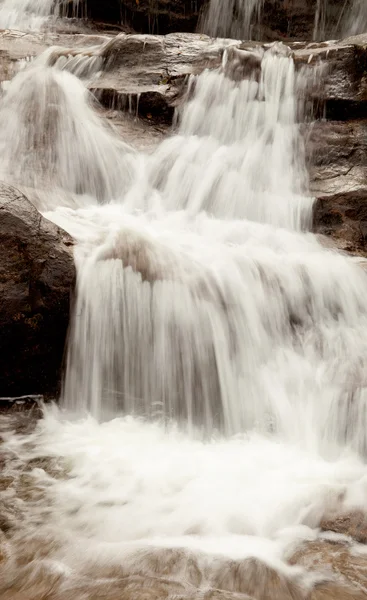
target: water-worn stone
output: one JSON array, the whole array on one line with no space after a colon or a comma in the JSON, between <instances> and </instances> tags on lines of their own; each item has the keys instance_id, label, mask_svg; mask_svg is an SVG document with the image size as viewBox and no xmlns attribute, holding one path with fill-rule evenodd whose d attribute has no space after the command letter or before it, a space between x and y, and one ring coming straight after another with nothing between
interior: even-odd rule
<instances>
[{"instance_id":1,"label":"water-worn stone","mask_svg":"<svg viewBox=\"0 0 367 600\"><path fill-rule=\"evenodd\" d=\"M367 583L366 570L366 554L355 552L352 546L346 543L321 539L311 542L305 543L299 547L289 561L293 565L299 565L311 572L323 577L322 581L314 586L309 600L362 600L366 597L365 592Z\"/></svg>"},{"instance_id":2,"label":"water-worn stone","mask_svg":"<svg viewBox=\"0 0 367 600\"><path fill-rule=\"evenodd\" d=\"M367 542L367 516L364 512L356 510L345 514L335 515L329 515L322 519L320 526L321 529L325 531L329 531L348 536L360 543L365 545Z\"/></svg>"},{"instance_id":3,"label":"water-worn stone","mask_svg":"<svg viewBox=\"0 0 367 600\"><path fill-rule=\"evenodd\" d=\"M349 192L343 192L317 198L313 211L313 225L314 231L332 237L340 249L353 254L358 254L362 256L367 256L367 187Z\"/></svg>"},{"instance_id":4,"label":"water-worn stone","mask_svg":"<svg viewBox=\"0 0 367 600\"><path fill-rule=\"evenodd\" d=\"M43 217L22 193L9 186L0 184L0 354L1 358L0 381L0 396L6 396L37 393L56 394L59 387L61 366L69 318L70 295L75 277L75 271L72 248L73 242L69 235Z\"/></svg>"}]
</instances>

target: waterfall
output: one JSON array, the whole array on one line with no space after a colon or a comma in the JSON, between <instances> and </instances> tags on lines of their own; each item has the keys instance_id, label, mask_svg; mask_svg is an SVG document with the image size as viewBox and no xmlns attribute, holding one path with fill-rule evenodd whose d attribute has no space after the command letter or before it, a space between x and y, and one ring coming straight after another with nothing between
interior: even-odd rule
<instances>
[{"instance_id":1,"label":"waterfall","mask_svg":"<svg viewBox=\"0 0 367 600\"><path fill-rule=\"evenodd\" d=\"M201 22L200 29L207 34L213 37L218 37L240 39L252 39L252 32L253 26L261 22L262 12L264 0L210 0L208 8L205 12Z\"/></svg>"},{"instance_id":2,"label":"waterfall","mask_svg":"<svg viewBox=\"0 0 367 600\"><path fill-rule=\"evenodd\" d=\"M351 0L351 5L349 11L346 16L344 20L341 18L342 24L342 35L346 36L349 35L355 35L367 32L367 3L363 0Z\"/></svg>"},{"instance_id":3,"label":"waterfall","mask_svg":"<svg viewBox=\"0 0 367 600\"><path fill-rule=\"evenodd\" d=\"M80 15L80 7L82 7L82 0L0 0L0 29L36 30L43 26L51 16L56 17L62 17L67 15L71 7L72 13L77 16Z\"/></svg>"},{"instance_id":4,"label":"waterfall","mask_svg":"<svg viewBox=\"0 0 367 600\"><path fill-rule=\"evenodd\" d=\"M193 78L188 93L190 98L182 112L178 134L166 142L147 160L145 181L133 185L121 208L114 206L110 217L114 225L104 242L87 257L80 272L64 393L65 406L90 412L99 418L120 412L182 420L192 428L203 426L209 434L215 426L229 433L249 429L259 420L274 419L264 374L269 361L276 363L272 349L277 342L283 348L293 344L292 319L303 321L302 309L294 307L279 262L286 260L287 246L297 245L297 235L274 235L269 225L300 231L310 225L312 200L304 195L306 181L296 117L294 61L276 45L257 56L257 76L238 80L238 69L249 61L246 53L225 56L222 69ZM296 261L292 278L298 281L301 302L306 302L308 281L307 264ZM272 290L275 295L273 317L266 313L267 299ZM264 245L264 235L271 247L257 254L256 244ZM256 398L263 397L269 407L255 408ZM269 281L267 261L273 261L274 269ZM242 398L241 388L246 380L246 395ZM143 211L147 216L137 217L136 210ZM311 253L317 250L310 241Z\"/></svg>"},{"instance_id":5,"label":"waterfall","mask_svg":"<svg viewBox=\"0 0 367 600\"><path fill-rule=\"evenodd\" d=\"M150 155L136 153L101 124L82 83L65 70L68 64L52 59L56 67L49 67L47 56L13 78L0 110L0 170L3 178L35 191L43 210L79 240L76 257L78 272L76 302L72 319L62 403L67 409L105 420L122 413L179 423L183 428L210 436L216 431L225 435L254 430L323 450L348 442L362 452L366 443L364 378L361 369L366 350L363 332L367 315L362 301L367 283L364 271L343 257L322 249L314 237L306 233L311 224L312 200L308 195L303 143L299 132L297 90L303 86L288 49L280 43L249 52L233 46L224 53L222 67L191 78L183 108L178 112L178 130ZM350 400L350 381L355 381L354 400Z\"/></svg>"},{"instance_id":6,"label":"waterfall","mask_svg":"<svg viewBox=\"0 0 367 600\"><path fill-rule=\"evenodd\" d=\"M65 69L74 69L74 62L60 62L54 49L13 79L0 109L0 171L2 178L33 191L33 197L50 218L65 228L79 241L76 256L78 272L76 298L70 333L62 403L67 409L105 420L124 413L181 424L184 429L229 435L254 430L323 450L348 442L361 452L366 446L366 399L362 366L366 350L366 311L362 300L367 286L364 270L341 256L323 249L307 231L311 226L312 206L298 121L300 110L296 89L305 87L301 74L296 76L292 57L286 46L278 43L249 52L234 46L225 51L221 68L191 77L184 106L177 112L178 130L150 155L135 152L99 120L83 84Z\"/></svg>"},{"instance_id":7,"label":"waterfall","mask_svg":"<svg viewBox=\"0 0 367 600\"><path fill-rule=\"evenodd\" d=\"M54 195L59 188L72 194L87 195L102 202L109 200L122 192L128 185L135 167L132 161L133 151L102 123L89 104L92 100L85 87L79 80L65 71L48 68L36 64L19 73L13 80L3 101L0 116L0 174L3 180L14 181L21 186L47 191L49 199L51 189Z\"/></svg>"},{"instance_id":8,"label":"waterfall","mask_svg":"<svg viewBox=\"0 0 367 600\"><path fill-rule=\"evenodd\" d=\"M335 37L355 35L367 32L367 5L365 0L346 0L338 6L329 0L317 0L314 27L314 40L323 40L327 37Z\"/></svg>"},{"instance_id":9,"label":"waterfall","mask_svg":"<svg viewBox=\"0 0 367 600\"><path fill-rule=\"evenodd\" d=\"M47 406L34 432L23 435L1 430L4 514L12 516L6 536L0 530L0 598L60 600L170 598L302 600L333 596L333 589L344 591L338 564L347 564L347 585L353 585L352 559L365 570L362 545L354 546L351 538L320 532L322 518L347 513L353 525L353 510L366 510L367 399L367 272L359 260L324 247L311 231L313 200L310 194L301 124L305 72L296 72L291 50L281 42L245 50L238 42L226 48L220 67L191 76L172 129L150 152L131 148L106 121L82 79L103 71L105 46L74 49L51 48L13 78L0 99L0 177L25 192L43 214L75 238L76 287L72 310L62 394L57 405ZM295 564L296 548L309 562ZM336 569L335 581L322 552Z\"/></svg>"},{"instance_id":10,"label":"waterfall","mask_svg":"<svg viewBox=\"0 0 367 600\"><path fill-rule=\"evenodd\" d=\"M211 0L205 9L199 25L199 29L210 36L245 40L258 39L258 33L254 33L254 26L261 25L264 18L264 0ZM367 5L365 0L348 0L337 2L330 0L315 0L315 13L313 33L314 40L323 40L334 37L356 35L367 31ZM272 2L276 4L273 0L269 0L268 5Z\"/></svg>"}]
</instances>

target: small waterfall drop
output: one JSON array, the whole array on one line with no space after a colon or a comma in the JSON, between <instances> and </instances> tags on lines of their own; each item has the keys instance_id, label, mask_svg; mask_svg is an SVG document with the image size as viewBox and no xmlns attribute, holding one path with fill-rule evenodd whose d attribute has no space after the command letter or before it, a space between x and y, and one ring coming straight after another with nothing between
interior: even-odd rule
<instances>
[{"instance_id":1,"label":"small waterfall drop","mask_svg":"<svg viewBox=\"0 0 367 600\"><path fill-rule=\"evenodd\" d=\"M261 22L262 12L264 0L210 0L209 5L205 12L200 25L200 30L213 37L217 37L239 39L252 39L252 30L253 26Z\"/></svg>"},{"instance_id":2,"label":"small waterfall drop","mask_svg":"<svg viewBox=\"0 0 367 600\"><path fill-rule=\"evenodd\" d=\"M0 29L7 29L32 30L37 30L47 23L50 17L56 18L66 16L71 7L75 15L79 15L79 7L83 2L80 0L0 0Z\"/></svg>"},{"instance_id":3,"label":"small waterfall drop","mask_svg":"<svg viewBox=\"0 0 367 600\"><path fill-rule=\"evenodd\" d=\"M341 17L342 25L342 35L346 36L350 36L359 34L367 32L367 3L363 0L351 0L351 6L345 18Z\"/></svg>"},{"instance_id":4,"label":"small waterfall drop","mask_svg":"<svg viewBox=\"0 0 367 600\"><path fill-rule=\"evenodd\" d=\"M255 27L261 28L264 17L264 0L211 0L205 9L199 24L199 30L213 37L233 38L239 40L245 40L258 39L258 31L253 32ZM313 33L314 40L323 40L338 37L345 37L367 32L367 3L363 0L348 0L337 2L330 0L316 0ZM275 0L269 0L267 9L272 3L279 9Z\"/></svg>"},{"instance_id":5,"label":"small waterfall drop","mask_svg":"<svg viewBox=\"0 0 367 600\"><path fill-rule=\"evenodd\" d=\"M329 0L317 0L316 5L314 32L314 40L324 40L327 38L344 37L361 34L367 32L367 5L365 0L346 0L338 5Z\"/></svg>"},{"instance_id":6,"label":"small waterfall drop","mask_svg":"<svg viewBox=\"0 0 367 600\"><path fill-rule=\"evenodd\" d=\"M15 76L2 102L0 116L0 174L3 180L46 193L49 199L46 207L50 208L50 189L55 194L57 190L79 195L86 195L103 202L119 196L128 187L134 171L133 151L125 144L100 120L91 106L92 98L82 83L67 72L35 64Z\"/></svg>"}]
</instances>

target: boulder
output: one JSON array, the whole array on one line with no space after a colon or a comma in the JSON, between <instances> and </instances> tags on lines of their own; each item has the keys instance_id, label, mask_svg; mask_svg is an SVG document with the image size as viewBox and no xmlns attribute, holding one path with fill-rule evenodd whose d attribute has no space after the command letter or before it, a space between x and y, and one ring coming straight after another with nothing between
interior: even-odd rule
<instances>
[{"instance_id":1,"label":"boulder","mask_svg":"<svg viewBox=\"0 0 367 600\"><path fill-rule=\"evenodd\" d=\"M1 359L0 382L0 396L14 396L24 394L37 394L56 395L59 389L61 369L69 319L70 296L75 278L75 271L72 247L73 242L69 235L42 216L23 194L14 188L1 183L0 188L0 353Z\"/></svg>"}]
</instances>

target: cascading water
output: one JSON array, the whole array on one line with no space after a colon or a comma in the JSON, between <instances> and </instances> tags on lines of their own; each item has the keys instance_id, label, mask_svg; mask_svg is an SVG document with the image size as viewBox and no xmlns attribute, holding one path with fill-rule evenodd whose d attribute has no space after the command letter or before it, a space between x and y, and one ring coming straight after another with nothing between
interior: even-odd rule
<instances>
[{"instance_id":1,"label":"cascading water","mask_svg":"<svg viewBox=\"0 0 367 600\"><path fill-rule=\"evenodd\" d=\"M254 32L254 26L262 25L264 14L264 0L215 0L210 0L200 21L199 30L213 37L218 37L249 40L258 38L258 31ZM313 35L314 40L323 40L343 36L355 35L367 32L367 4L365 0L348 0L337 2L333 0L315 0L315 15ZM271 0L268 4L268 9L271 4ZM273 4L277 5L274 0Z\"/></svg>"},{"instance_id":2,"label":"cascading water","mask_svg":"<svg viewBox=\"0 0 367 600\"><path fill-rule=\"evenodd\" d=\"M344 21L343 20L343 15L341 19L342 23L342 35L355 35L367 32L367 5L365 0L352 0L351 7Z\"/></svg>"},{"instance_id":3,"label":"cascading water","mask_svg":"<svg viewBox=\"0 0 367 600\"><path fill-rule=\"evenodd\" d=\"M114 415L117 411L188 421L190 428L203 427L209 435L215 427L229 434L254 428L279 432L282 437L320 443L338 442L340 436L355 437L355 428L348 432L349 413L337 424L349 380L366 348L343 339L344 328L335 325L355 319L362 326L366 318L359 299L360 285L364 286L364 274L357 269L353 311L345 311L343 293L338 283L344 259L331 255L325 262L325 273L319 263L320 247L312 240L293 233L310 226L312 201L302 194L306 186L296 115L294 62L276 46L258 57L258 76L233 82L238 56L225 57L222 72L206 72L193 82L192 97L182 112L178 134L163 144L146 162L145 176L132 186L122 204L90 214L88 218L113 224L103 243L82 261L64 392L65 406L92 412L97 418ZM364 421L353 443L364 448ZM312 287L323 281L323 294L316 303ZM66 217L50 216L70 230L70 214ZM348 364L338 359L340 343L350 357ZM305 426L305 412L313 424L309 432ZM328 391L321 406L320 397L325 387Z\"/></svg>"},{"instance_id":4,"label":"cascading water","mask_svg":"<svg viewBox=\"0 0 367 600\"><path fill-rule=\"evenodd\" d=\"M200 29L207 34L213 37L228 37L236 39L252 39L252 29L254 24L258 24L261 19L264 0L224 0L211 0L201 22Z\"/></svg>"},{"instance_id":5,"label":"cascading water","mask_svg":"<svg viewBox=\"0 0 367 600\"><path fill-rule=\"evenodd\" d=\"M367 32L367 5L365 0L346 0L343 4L337 5L333 2L329 0L317 0L316 5L314 32L314 40L323 40L327 37L350 36Z\"/></svg>"},{"instance_id":6,"label":"cascading water","mask_svg":"<svg viewBox=\"0 0 367 600\"><path fill-rule=\"evenodd\" d=\"M367 356L367 275L357 261L324 248L310 232L312 201L307 192L307 176L298 122L297 79L291 55L283 45L275 44L250 55L238 47L226 51L221 68L192 78L176 132L149 155L131 150L102 124L82 83L66 70L81 66L81 60L55 60L57 48L15 77L0 104L0 176L30 193L47 216L70 232L78 242L75 255L78 275L61 409L48 409L35 434L25 438L8 437L6 447L20 465L34 458L54 457L59 469L47 474L41 465L31 475L38 494L32 499L34 512L14 540L33 560L17 559L10 553L0 580L1 598L17 584L27 600L171 598L306 600L312 587L322 578L286 563L299 542L320 539L317 528L326 510L363 506L366 502L367 398L364 366ZM34 591L37 577L48 590Z\"/></svg>"},{"instance_id":7,"label":"cascading water","mask_svg":"<svg viewBox=\"0 0 367 600\"><path fill-rule=\"evenodd\" d=\"M60 17L67 15L67 11L72 7L73 14L78 15L82 4L82 0L45 0L0 0L0 29L36 30L45 24L51 16Z\"/></svg>"}]
</instances>

